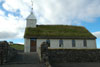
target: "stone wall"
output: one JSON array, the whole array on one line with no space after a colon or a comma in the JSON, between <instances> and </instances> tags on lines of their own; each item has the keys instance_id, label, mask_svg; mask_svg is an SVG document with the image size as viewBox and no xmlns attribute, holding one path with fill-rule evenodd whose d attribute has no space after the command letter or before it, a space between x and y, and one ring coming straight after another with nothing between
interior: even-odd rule
<instances>
[{"instance_id":1,"label":"stone wall","mask_svg":"<svg viewBox=\"0 0 100 67\"><path fill-rule=\"evenodd\" d=\"M17 52L17 50L13 48L10 47L7 41L0 41L0 65L1 65L9 61L15 56L16 56Z\"/></svg>"},{"instance_id":2,"label":"stone wall","mask_svg":"<svg viewBox=\"0 0 100 67\"><path fill-rule=\"evenodd\" d=\"M17 50L15 48L9 47L8 50L7 58L7 62L8 62L17 55Z\"/></svg>"},{"instance_id":3,"label":"stone wall","mask_svg":"<svg viewBox=\"0 0 100 67\"><path fill-rule=\"evenodd\" d=\"M73 63L77 62L79 63L83 62L81 63L86 62L84 63L89 62L100 62L100 49L48 49L48 54L49 62L52 63L68 63L73 62L71 63L75 62Z\"/></svg>"}]
</instances>

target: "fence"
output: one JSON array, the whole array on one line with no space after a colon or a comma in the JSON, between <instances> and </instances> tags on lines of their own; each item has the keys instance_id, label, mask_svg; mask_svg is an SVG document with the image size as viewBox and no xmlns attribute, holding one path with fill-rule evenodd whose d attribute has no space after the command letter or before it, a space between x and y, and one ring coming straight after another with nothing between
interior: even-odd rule
<instances>
[{"instance_id":1,"label":"fence","mask_svg":"<svg viewBox=\"0 0 100 67\"><path fill-rule=\"evenodd\" d=\"M17 54L17 50L13 48L12 49L6 41L1 41L0 44L0 65L2 65L7 62L13 57Z\"/></svg>"}]
</instances>

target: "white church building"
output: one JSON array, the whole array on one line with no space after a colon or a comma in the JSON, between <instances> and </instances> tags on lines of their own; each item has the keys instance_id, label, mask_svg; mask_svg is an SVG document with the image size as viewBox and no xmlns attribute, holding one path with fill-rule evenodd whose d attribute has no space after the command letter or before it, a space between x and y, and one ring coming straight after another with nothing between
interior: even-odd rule
<instances>
[{"instance_id":1,"label":"white church building","mask_svg":"<svg viewBox=\"0 0 100 67\"><path fill-rule=\"evenodd\" d=\"M81 26L77 26L65 25L37 25L37 20L32 11L31 13L26 20L27 22L24 36L25 44L24 48L24 52L38 52L42 43L45 42L47 42L49 44L49 48L54 49L94 49L98 48L96 46L96 37L90 33L87 29Z\"/></svg>"}]
</instances>

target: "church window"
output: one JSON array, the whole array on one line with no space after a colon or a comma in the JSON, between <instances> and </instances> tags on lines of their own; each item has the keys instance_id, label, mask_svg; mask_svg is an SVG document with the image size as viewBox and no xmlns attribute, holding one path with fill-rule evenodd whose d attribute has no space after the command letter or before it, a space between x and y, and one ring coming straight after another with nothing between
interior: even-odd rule
<instances>
[{"instance_id":1,"label":"church window","mask_svg":"<svg viewBox=\"0 0 100 67\"><path fill-rule=\"evenodd\" d=\"M49 48L50 46L50 40L48 39L47 38L46 42L48 45Z\"/></svg>"},{"instance_id":2,"label":"church window","mask_svg":"<svg viewBox=\"0 0 100 67\"><path fill-rule=\"evenodd\" d=\"M85 40L83 40L83 43L84 47L87 47L87 41Z\"/></svg>"},{"instance_id":3,"label":"church window","mask_svg":"<svg viewBox=\"0 0 100 67\"><path fill-rule=\"evenodd\" d=\"M59 47L63 47L63 40L61 38L59 41Z\"/></svg>"},{"instance_id":4,"label":"church window","mask_svg":"<svg viewBox=\"0 0 100 67\"><path fill-rule=\"evenodd\" d=\"M72 40L72 47L75 47L75 40Z\"/></svg>"}]
</instances>

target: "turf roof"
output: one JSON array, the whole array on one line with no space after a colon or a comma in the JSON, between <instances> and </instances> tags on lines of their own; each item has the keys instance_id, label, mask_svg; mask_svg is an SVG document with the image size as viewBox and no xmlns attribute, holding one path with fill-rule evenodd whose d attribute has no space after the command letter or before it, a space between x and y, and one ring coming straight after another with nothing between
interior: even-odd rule
<instances>
[{"instance_id":1,"label":"turf roof","mask_svg":"<svg viewBox=\"0 0 100 67\"><path fill-rule=\"evenodd\" d=\"M54 37L52 38L94 38L95 40L96 37L90 33L87 29L81 26L76 26L62 25L37 25L37 27L35 28L26 28L25 31L24 37L27 38L31 38L35 37L38 38L42 37L46 38L46 37L50 38Z\"/></svg>"}]
</instances>

